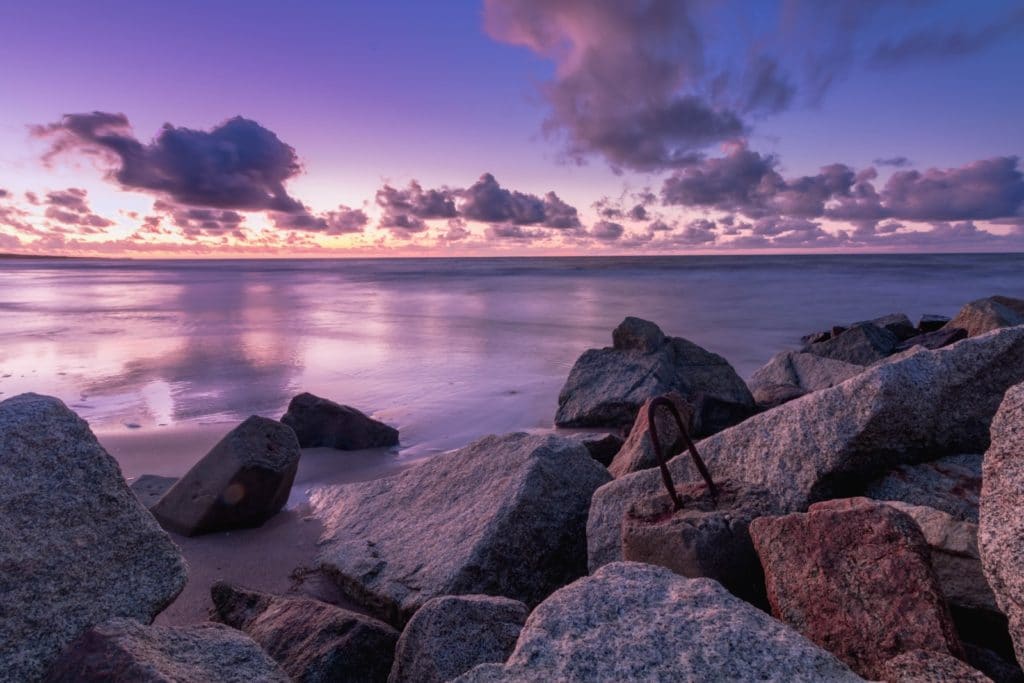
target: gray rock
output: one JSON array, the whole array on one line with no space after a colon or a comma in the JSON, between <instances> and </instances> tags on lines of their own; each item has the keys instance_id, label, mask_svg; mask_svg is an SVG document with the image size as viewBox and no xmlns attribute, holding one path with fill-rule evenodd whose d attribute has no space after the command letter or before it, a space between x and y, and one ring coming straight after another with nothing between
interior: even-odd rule
<instances>
[{"instance_id":1,"label":"gray rock","mask_svg":"<svg viewBox=\"0 0 1024 683\"><path fill-rule=\"evenodd\" d=\"M982 454L959 454L916 465L899 465L867 484L862 494L873 499L890 501L895 500L914 505L925 506L941 510L961 520L977 523L979 500L982 482Z\"/></svg>"},{"instance_id":2,"label":"gray rock","mask_svg":"<svg viewBox=\"0 0 1024 683\"><path fill-rule=\"evenodd\" d=\"M901 352L906 350L915 346L922 346L927 349L935 349L944 347L961 340L967 338L967 331L961 328L955 328L945 327L938 330L918 335L899 343L896 348L896 352Z\"/></svg>"},{"instance_id":3,"label":"gray rock","mask_svg":"<svg viewBox=\"0 0 1024 683\"><path fill-rule=\"evenodd\" d=\"M641 405L650 398L676 390L695 407L695 429L697 435L714 433L747 417L754 411L753 399L744 383L725 359L682 338L662 336L661 345L656 345L660 331L653 323L628 317L612 334L617 346L586 351L575 363L560 393L555 423L561 427L625 427L632 424Z\"/></svg>"},{"instance_id":4,"label":"gray rock","mask_svg":"<svg viewBox=\"0 0 1024 683\"><path fill-rule=\"evenodd\" d=\"M981 452L989 445L988 426L1007 387L1024 379L1024 328L1014 327L970 339L936 351L910 350L905 356L880 364L837 386L814 393L755 416L734 427L697 443L715 481L728 481L772 493L775 515L806 508L810 503L863 490L867 482L894 466L960 453ZM659 470L646 470L625 476L599 489L592 500L587 536L591 569L621 558L620 524L625 512L634 501L660 492L662 484ZM685 453L670 460L669 468L677 483L701 480Z\"/></svg>"},{"instance_id":5,"label":"gray rock","mask_svg":"<svg viewBox=\"0 0 1024 683\"><path fill-rule=\"evenodd\" d=\"M918 331L922 333L927 333L935 331L941 328L949 322L950 318L947 316L932 314L924 314L920 319L917 326Z\"/></svg>"},{"instance_id":6,"label":"gray rock","mask_svg":"<svg viewBox=\"0 0 1024 683\"><path fill-rule=\"evenodd\" d=\"M402 633L396 652L394 665L388 683L442 683L449 681L482 663L504 663L512 652L529 612L527 606L521 602L499 597L474 595L470 596L445 596L430 600L414 615Z\"/></svg>"},{"instance_id":7,"label":"gray rock","mask_svg":"<svg viewBox=\"0 0 1024 683\"><path fill-rule=\"evenodd\" d=\"M143 505L148 509L153 507L156 503L179 479L178 477L170 477L148 474L144 474L134 480L129 484L132 491Z\"/></svg>"},{"instance_id":8,"label":"gray rock","mask_svg":"<svg viewBox=\"0 0 1024 683\"><path fill-rule=\"evenodd\" d=\"M145 626L129 619L113 619L90 629L77 638L54 664L43 680L47 683L210 683L289 683L289 678L255 642L243 633L221 624L207 623L184 627L158 626Z\"/></svg>"},{"instance_id":9,"label":"gray rock","mask_svg":"<svg viewBox=\"0 0 1024 683\"><path fill-rule=\"evenodd\" d=\"M353 599L392 624L402 624L427 600L442 595L473 594L503 595L534 606L552 591L586 573L585 524L593 490L611 479L606 469L592 459L583 446L569 439L520 433L488 437L385 479L316 490L310 499L316 516L324 523L319 563Z\"/></svg>"},{"instance_id":10,"label":"gray rock","mask_svg":"<svg viewBox=\"0 0 1024 683\"><path fill-rule=\"evenodd\" d=\"M776 355L770 361L751 376L748 385L756 403L762 409L771 408L809 393L834 386L864 371L862 366L810 353L787 351Z\"/></svg>"},{"instance_id":11,"label":"gray rock","mask_svg":"<svg viewBox=\"0 0 1024 683\"><path fill-rule=\"evenodd\" d=\"M122 616L149 622L174 599L186 584L186 566L177 547L130 491L115 460L101 447L87 424L57 399L27 393L0 402L0 678L15 681L37 680L68 643L86 629L109 618Z\"/></svg>"},{"instance_id":12,"label":"gray rock","mask_svg":"<svg viewBox=\"0 0 1024 683\"><path fill-rule=\"evenodd\" d=\"M883 665L881 673L883 679L889 683L992 683L990 678L953 656L929 650L913 650L894 657Z\"/></svg>"},{"instance_id":13,"label":"gray rock","mask_svg":"<svg viewBox=\"0 0 1024 683\"><path fill-rule=\"evenodd\" d=\"M1005 327L1024 324L1024 300L1001 296L994 296L973 301L963 306L954 318L947 323L946 328L961 328L966 330L968 336L972 337Z\"/></svg>"},{"instance_id":14,"label":"gray rock","mask_svg":"<svg viewBox=\"0 0 1024 683\"><path fill-rule=\"evenodd\" d=\"M520 636L514 652L504 665L481 665L456 680L460 683L476 683L486 681L698 681L856 681L861 680L838 660L780 622L734 596L710 579L687 579L660 567L633 562L613 564L556 592L534 610Z\"/></svg>"},{"instance_id":15,"label":"gray rock","mask_svg":"<svg viewBox=\"0 0 1024 683\"><path fill-rule=\"evenodd\" d=\"M302 448L326 447L344 450L356 450L396 446L399 442L399 433L397 429L369 417L357 409L303 392L292 399L281 421L294 430Z\"/></svg>"},{"instance_id":16,"label":"gray rock","mask_svg":"<svg viewBox=\"0 0 1024 683\"><path fill-rule=\"evenodd\" d=\"M1024 517L1021 513L1024 499L1024 384L1018 384L1007 391L991 427L991 446L985 454L980 507L979 544L984 573L1002 611L1006 614L1018 661L1024 661Z\"/></svg>"},{"instance_id":17,"label":"gray rock","mask_svg":"<svg viewBox=\"0 0 1024 683\"><path fill-rule=\"evenodd\" d=\"M624 440L620 435L609 433L598 434L585 432L579 433L558 434L559 436L578 441L587 449L593 459L607 468L624 444Z\"/></svg>"},{"instance_id":18,"label":"gray rock","mask_svg":"<svg viewBox=\"0 0 1024 683\"><path fill-rule=\"evenodd\" d=\"M899 341L908 339L919 334L919 330L914 326L909 317L902 313L893 313L868 321L876 326L887 330L895 335Z\"/></svg>"},{"instance_id":19,"label":"gray rock","mask_svg":"<svg viewBox=\"0 0 1024 683\"><path fill-rule=\"evenodd\" d=\"M392 665L395 647L400 633L378 620L313 599L301 597L281 597L237 587L219 581L210 589L213 602L212 618L248 634L271 656L294 681L305 683L327 683L333 681L386 681Z\"/></svg>"},{"instance_id":20,"label":"gray rock","mask_svg":"<svg viewBox=\"0 0 1024 683\"><path fill-rule=\"evenodd\" d=\"M616 478L638 470L659 466L650 435L649 427L650 404L655 399L651 398L644 402L639 411L627 438L608 467L611 475ZM659 437L666 459L680 453L684 447L684 442L674 418L664 406L658 412L655 418ZM693 408L675 391L666 395L679 412L689 434L693 432Z\"/></svg>"},{"instance_id":21,"label":"gray rock","mask_svg":"<svg viewBox=\"0 0 1024 683\"><path fill-rule=\"evenodd\" d=\"M829 340L808 345L803 351L820 356L857 365L866 366L871 365L891 355L895 350L900 340L895 334L872 323L858 323Z\"/></svg>"},{"instance_id":22,"label":"gray rock","mask_svg":"<svg viewBox=\"0 0 1024 683\"><path fill-rule=\"evenodd\" d=\"M252 416L231 431L162 496L150 511L164 527L187 536L259 526L279 511L287 501L301 454L298 442L291 428L268 418Z\"/></svg>"}]
</instances>

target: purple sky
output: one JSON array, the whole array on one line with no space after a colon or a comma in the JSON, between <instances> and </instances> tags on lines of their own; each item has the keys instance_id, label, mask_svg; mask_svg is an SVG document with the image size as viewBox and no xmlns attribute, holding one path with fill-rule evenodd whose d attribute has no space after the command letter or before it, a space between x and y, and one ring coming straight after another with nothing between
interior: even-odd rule
<instances>
[{"instance_id":1,"label":"purple sky","mask_svg":"<svg viewBox=\"0 0 1024 683\"><path fill-rule=\"evenodd\" d=\"M1020 67L1024 62L1024 7L1017 1L801 0L756 3L666 0L454 0L450 2L40 2L0 8L0 252L149 256L690 253L777 250L1021 251L1024 247L1024 131Z\"/></svg>"}]
</instances>

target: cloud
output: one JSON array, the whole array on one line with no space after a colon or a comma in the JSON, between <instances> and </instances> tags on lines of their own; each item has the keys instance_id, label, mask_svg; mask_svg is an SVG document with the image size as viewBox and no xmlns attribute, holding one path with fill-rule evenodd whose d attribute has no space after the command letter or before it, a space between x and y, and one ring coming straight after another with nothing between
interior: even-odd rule
<instances>
[{"instance_id":1,"label":"cloud","mask_svg":"<svg viewBox=\"0 0 1024 683\"><path fill-rule=\"evenodd\" d=\"M493 175L485 172L474 184L458 193L461 198L461 203L459 209L461 217L466 220L488 223L506 223L516 225L539 225L560 230L569 230L579 228L580 224L577 210L563 201L553 192L548 192L543 198L535 195L502 188Z\"/></svg>"},{"instance_id":2,"label":"cloud","mask_svg":"<svg viewBox=\"0 0 1024 683\"><path fill-rule=\"evenodd\" d=\"M549 234L544 231L536 229L529 229L525 228L521 225L507 224L505 225L492 225L488 227L485 234L489 239L499 241L516 241L527 242L546 238Z\"/></svg>"},{"instance_id":3,"label":"cloud","mask_svg":"<svg viewBox=\"0 0 1024 683\"><path fill-rule=\"evenodd\" d=\"M775 169L777 162L773 155L764 156L748 149L744 142L734 142L726 146L726 153L724 157L711 158L692 164L668 177L663 184L661 195L664 204L704 207L712 207L725 211L739 211L751 215L761 212L757 207L764 203L764 197L770 196L784 186L784 182Z\"/></svg>"},{"instance_id":4,"label":"cloud","mask_svg":"<svg viewBox=\"0 0 1024 683\"><path fill-rule=\"evenodd\" d=\"M197 130L165 124L152 143L144 144L135 137L125 114L97 112L65 115L59 122L31 127L33 136L53 141L44 159L51 160L57 155L73 151L102 156L113 163L108 176L125 188L154 192L179 205L235 210L295 212L302 210L302 205L288 194L283 184L301 171L295 150L257 122L241 117L234 117L208 131Z\"/></svg>"},{"instance_id":5,"label":"cloud","mask_svg":"<svg viewBox=\"0 0 1024 683\"><path fill-rule=\"evenodd\" d=\"M878 45L868 60L869 65L878 68L900 66L907 63L966 56L980 52L1004 39L1024 34L1024 8L1019 8L978 28L959 28L944 31L937 26L907 35L895 40L887 40Z\"/></svg>"},{"instance_id":6,"label":"cloud","mask_svg":"<svg viewBox=\"0 0 1024 683\"><path fill-rule=\"evenodd\" d=\"M612 242L621 238L625 230L623 225L609 221L598 221L592 228L589 234L595 239L606 242Z\"/></svg>"},{"instance_id":7,"label":"cloud","mask_svg":"<svg viewBox=\"0 0 1024 683\"><path fill-rule=\"evenodd\" d=\"M874 159L873 164L880 166L888 166L898 168L906 167L912 165L912 162L907 158L903 156L893 156L895 157L883 158L878 158Z\"/></svg>"},{"instance_id":8,"label":"cloud","mask_svg":"<svg viewBox=\"0 0 1024 683\"><path fill-rule=\"evenodd\" d=\"M113 226L115 222L92 212L88 203L86 190L79 188L69 188L65 190L49 192L43 202L46 207L44 216L49 219L65 226L75 226L80 233L94 233L103 232L105 228Z\"/></svg>"},{"instance_id":9,"label":"cloud","mask_svg":"<svg viewBox=\"0 0 1024 683\"><path fill-rule=\"evenodd\" d=\"M273 217L275 227L286 230L295 230L315 232L331 236L361 233L369 222L369 217L362 209L354 209L340 204L337 209L317 214L311 212L307 209L297 213L276 213Z\"/></svg>"},{"instance_id":10,"label":"cloud","mask_svg":"<svg viewBox=\"0 0 1024 683\"><path fill-rule=\"evenodd\" d=\"M455 192L446 188L424 190L418 182L413 179L406 189L397 189L387 184L376 192L376 202L383 210L380 222L381 227L389 229L396 235L407 236L411 233L424 232L427 228L426 220L435 219L454 218L459 215L455 205Z\"/></svg>"},{"instance_id":11,"label":"cloud","mask_svg":"<svg viewBox=\"0 0 1024 683\"><path fill-rule=\"evenodd\" d=\"M1017 215L1024 204L1024 176L1018 168L1019 157L999 157L973 162L959 168L941 169L930 169L922 173L915 170L897 172L888 180L882 193L882 201L890 216L897 219L924 221L964 221L1003 218Z\"/></svg>"}]
</instances>

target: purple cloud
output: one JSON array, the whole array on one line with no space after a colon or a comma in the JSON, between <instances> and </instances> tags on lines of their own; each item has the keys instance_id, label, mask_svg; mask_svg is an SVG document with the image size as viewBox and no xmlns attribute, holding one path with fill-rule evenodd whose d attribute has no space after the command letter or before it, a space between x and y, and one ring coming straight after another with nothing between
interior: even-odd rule
<instances>
[{"instance_id":1,"label":"purple cloud","mask_svg":"<svg viewBox=\"0 0 1024 683\"><path fill-rule=\"evenodd\" d=\"M44 203L46 207L44 216L49 219L65 226L76 226L79 232L88 233L94 233L103 232L105 228L112 226L115 222L92 212L88 203L86 190L79 188L69 188L65 190L48 192Z\"/></svg>"},{"instance_id":2,"label":"purple cloud","mask_svg":"<svg viewBox=\"0 0 1024 683\"><path fill-rule=\"evenodd\" d=\"M461 217L466 220L488 223L506 223L516 225L539 225L560 230L569 230L579 228L580 224L577 210L563 201L553 192L548 192L544 197L502 188L491 173L484 173L474 184L458 193L462 200L459 209Z\"/></svg>"}]
</instances>

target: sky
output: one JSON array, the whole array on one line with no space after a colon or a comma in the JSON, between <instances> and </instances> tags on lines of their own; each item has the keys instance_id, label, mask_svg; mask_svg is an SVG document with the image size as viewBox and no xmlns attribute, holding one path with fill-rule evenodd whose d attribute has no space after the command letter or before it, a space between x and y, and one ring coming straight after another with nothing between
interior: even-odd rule
<instances>
[{"instance_id":1,"label":"sky","mask_svg":"<svg viewBox=\"0 0 1024 683\"><path fill-rule=\"evenodd\" d=\"M1024 251L1024 6L1017 0L799 0L723 2L708 0L578 0L316 1L40 2L0 4L0 252L90 256L171 257L556 255L892 251Z\"/></svg>"}]
</instances>

